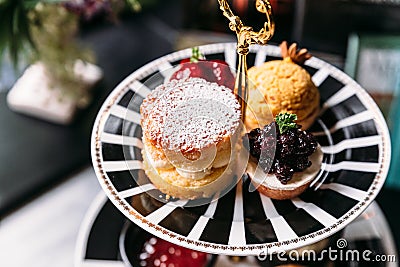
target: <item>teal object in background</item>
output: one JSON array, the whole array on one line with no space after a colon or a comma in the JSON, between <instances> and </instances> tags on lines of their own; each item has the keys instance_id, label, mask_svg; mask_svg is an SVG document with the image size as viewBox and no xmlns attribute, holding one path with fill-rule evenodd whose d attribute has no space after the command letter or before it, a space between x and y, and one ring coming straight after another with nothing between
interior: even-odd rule
<instances>
[{"instance_id":1,"label":"teal object in background","mask_svg":"<svg viewBox=\"0 0 400 267\"><path fill-rule=\"evenodd\" d=\"M386 182L386 186L400 188L400 66L398 66L398 73L397 77L398 79L397 86L392 104L388 122L391 135L392 151L392 158L388 176Z\"/></svg>"},{"instance_id":2,"label":"teal object in background","mask_svg":"<svg viewBox=\"0 0 400 267\"><path fill-rule=\"evenodd\" d=\"M400 189L400 35L373 35L352 33L349 37L345 66L345 72L353 78L374 97L378 105L386 118L391 136L392 151L391 164L387 179L385 185L387 187Z\"/></svg>"}]
</instances>

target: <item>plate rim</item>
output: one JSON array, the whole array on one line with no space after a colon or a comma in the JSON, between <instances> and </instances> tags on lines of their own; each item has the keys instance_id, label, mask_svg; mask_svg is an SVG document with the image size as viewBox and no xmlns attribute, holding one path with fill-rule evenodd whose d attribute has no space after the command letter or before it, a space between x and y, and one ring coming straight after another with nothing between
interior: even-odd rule
<instances>
[{"instance_id":1,"label":"plate rim","mask_svg":"<svg viewBox=\"0 0 400 267\"><path fill-rule=\"evenodd\" d=\"M100 191L92 201L80 226L74 255L75 261L75 267L82 267L85 261L84 257L86 245L93 226L93 222L98 218L108 201L110 201L104 191ZM380 229L381 234L383 235L381 239L384 238L383 242L383 246L385 249L385 254L398 256L394 240L391 236L386 236L391 234L391 230L388 224L387 219L378 203L374 200L365 212L372 212L378 219L372 223L374 224L379 223L380 224L375 226L382 226ZM115 267L120 267L125 266L123 260L107 261L107 263L115 263ZM351 223L356 223L360 221L364 221L365 217L360 216ZM393 267L397 266L395 262L387 262L387 267ZM350 236L344 232L344 237L347 241ZM124 218L125 221L124 226L128 219Z\"/></svg>"},{"instance_id":2,"label":"plate rim","mask_svg":"<svg viewBox=\"0 0 400 267\"><path fill-rule=\"evenodd\" d=\"M260 244L250 244L243 246L238 246L218 244L197 240L191 240L184 236L175 233L167 229L152 223L134 210L122 200L114 190L113 186L109 182L103 169L101 159L102 159L100 142L100 129L104 126L106 115L109 115L111 107L115 104L119 96L129 90L129 86L133 81L142 79L148 74L152 74L149 69L155 69L164 62L174 61L189 56L191 52L190 48L171 53L154 60L144 65L132 73L116 86L104 102L97 115L93 128L91 139L91 147L92 163L97 177L104 191L113 204L129 219L143 229L158 237L166 240L172 243L196 250L213 253L232 255L256 255L267 250L268 254L285 250L289 250L308 245L326 238L342 229L348 224L358 217L373 201L381 189L386 178L389 168L391 156L390 135L384 118L380 110L369 94L355 81L342 71L330 64L313 56L306 65L315 66L328 69L333 77L347 85L351 85L360 95L360 99L373 113L373 119L377 127L378 133L382 139L382 148L379 153L379 171L376 175L373 182L368 190L364 200L360 201L341 217L337 219L336 223L330 226L315 232L289 240ZM199 46L200 50L206 51L210 53L216 52L220 53L229 48L235 49L236 43L219 43ZM250 52L254 52L263 49L269 55L280 55L278 46L273 45L261 46L255 45L251 47Z\"/></svg>"},{"instance_id":3,"label":"plate rim","mask_svg":"<svg viewBox=\"0 0 400 267\"><path fill-rule=\"evenodd\" d=\"M109 199L105 192L102 190L97 193L97 194L91 203L85 214L80 226L76 240L74 254L74 267L81 267L89 263L98 264L106 262L110 262L111 261L97 260L93 260L85 259L85 254L87 247L91 230L93 226L101 211ZM123 263L121 260L117 262Z\"/></svg>"}]
</instances>

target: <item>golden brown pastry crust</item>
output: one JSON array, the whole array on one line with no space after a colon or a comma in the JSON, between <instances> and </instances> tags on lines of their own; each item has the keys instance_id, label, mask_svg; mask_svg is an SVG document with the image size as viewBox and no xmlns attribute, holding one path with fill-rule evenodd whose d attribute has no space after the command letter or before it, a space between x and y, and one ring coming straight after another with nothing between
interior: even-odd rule
<instances>
[{"instance_id":1,"label":"golden brown pastry crust","mask_svg":"<svg viewBox=\"0 0 400 267\"><path fill-rule=\"evenodd\" d=\"M267 124L280 112L287 112L296 114L298 118L297 123L301 125L303 129L308 129L318 115L320 102L320 95L318 89L312 81L311 77L307 71L287 58L282 60L269 61L260 66L250 68L248 73L250 84L250 88L248 105L245 122L246 126L251 129Z\"/></svg>"},{"instance_id":2,"label":"golden brown pastry crust","mask_svg":"<svg viewBox=\"0 0 400 267\"><path fill-rule=\"evenodd\" d=\"M258 186L257 190L261 193L268 197L272 199L280 200L291 199L296 197L303 193L309 186L310 185L312 181L310 181L298 187L291 190L283 190L271 189L267 187L262 185Z\"/></svg>"},{"instance_id":3,"label":"golden brown pastry crust","mask_svg":"<svg viewBox=\"0 0 400 267\"><path fill-rule=\"evenodd\" d=\"M185 178L178 174L175 168L166 170L156 169L149 163L145 149L142 149L142 152L144 168L146 174L154 185L162 192L173 197L185 199L195 199L204 197L205 198L210 197L218 191L225 188L234 181L235 176L232 170L227 168L234 166L234 164L230 164L227 166L219 168L213 168L210 174L201 179L197 179Z\"/></svg>"}]
</instances>

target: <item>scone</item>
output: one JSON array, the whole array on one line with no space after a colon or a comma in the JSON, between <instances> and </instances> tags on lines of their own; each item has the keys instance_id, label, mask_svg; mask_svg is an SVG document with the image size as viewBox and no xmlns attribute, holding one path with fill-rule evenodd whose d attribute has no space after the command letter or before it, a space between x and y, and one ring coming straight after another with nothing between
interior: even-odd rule
<instances>
[{"instance_id":1,"label":"scone","mask_svg":"<svg viewBox=\"0 0 400 267\"><path fill-rule=\"evenodd\" d=\"M296 114L298 118L297 123L302 126L302 129L307 129L312 125L319 113L320 105L320 95L318 89L313 82L308 72L300 66L311 56L306 49L302 49L297 53L297 45L293 44L288 50L287 43L283 42L281 45L283 60L275 60L267 62L260 66L256 66L249 69L248 74L250 84L245 123L248 129L253 129L267 124L271 122L275 116L281 112L286 112Z\"/></svg>"},{"instance_id":2,"label":"scone","mask_svg":"<svg viewBox=\"0 0 400 267\"><path fill-rule=\"evenodd\" d=\"M295 123L296 119L296 114L281 113L276 116L275 121L262 128L257 128L250 131L247 135L249 146L249 150L251 157L247 167L247 171L253 183L258 191L271 198L280 200L293 198L299 195L307 189L319 172L322 164L323 154L321 149L316 139L312 134L300 129L299 125Z\"/></svg>"},{"instance_id":3,"label":"scone","mask_svg":"<svg viewBox=\"0 0 400 267\"><path fill-rule=\"evenodd\" d=\"M181 80L174 80L159 86L146 97L140 108L144 147L142 151L145 170L148 177L159 190L172 197L187 199L193 199L212 196L216 192L231 184L234 177L234 165L236 140L241 117L239 104L235 96L229 88L212 83L200 78L189 78Z\"/></svg>"}]
</instances>

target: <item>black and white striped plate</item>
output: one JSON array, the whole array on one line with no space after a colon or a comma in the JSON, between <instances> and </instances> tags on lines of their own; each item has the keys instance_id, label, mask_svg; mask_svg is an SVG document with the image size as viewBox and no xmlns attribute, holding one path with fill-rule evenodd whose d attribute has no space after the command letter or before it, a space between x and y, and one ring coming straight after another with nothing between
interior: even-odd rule
<instances>
[{"instance_id":1,"label":"black and white striped plate","mask_svg":"<svg viewBox=\"0 0 400 267\"><path fill-rule=\"evenodd\" d=\"M123 262L123 252L119 251L120 245L120 239L126 220L125 216L108 200L106 195L102 192L94 200L85 217L80 228L75 254L75 267L124 267L128 266ZM372 252L371 255L393 255L397 258L397 251L387 222L382 211L374 201L363 214L346 227L343 233L343 237L347 242L346 248L353 250L364 251L368 250ZM364 263L352 261L346 262L343 261L336 265L342 267L356 267L367 266ZM396 267L398 262L374 263L369 261L368 266L373 267ZM226 264L215 264L215 266L247 266L243 264L230 264L224 256L221 260ZM136 226L135 230L140 233L140 229ZM217 263L221 262L220 257ZM254 262L254 260L249 260L249 262Z\"/></svg>"},{"instance_id":2,"label":"black and white striped plate","mask_svg":"<svg viewBox=\"0 0 400 267\"><path fill-rule=\"evenodd\" d=\"M316 58L308 60L305 67L312 76L314 82L319 88L321 95L322 110L319 118L311 128L322 147L325 159L320 174L308 191L296 199L281 201L272 200L255 192L247 192L249 180L244 179L232 190L221 198L206 205L195 207L184 207L181 202L162 203L149 196L149 191L154 195L161 194L148 180L142 169L142 160L140 150L142 149L139 107L145 96L158 85L164 82L164 70L170 69L182 59L190 56L191 50L187 49L164 56L144 66L133 73L117 86L102 106L95 123L92 138L92 156L94 168L101 184L110 199L126 217L152 234L173 243L193 249L216 254L249 255L256 255L263 251L273 252L292 249L310 244L325 238L340 230L360 215L365 208L372 202L384 183L390 162L390 142L386 123L380 111L369 95L352 79L336 68ZM237 63L234 43L201 46L200 51L209 59L224 59L234 69ZM259 65L268 60L279 58L280 50L275 46L253 46L248 57L248 66Z\"/></svg>"}]
</instances>

